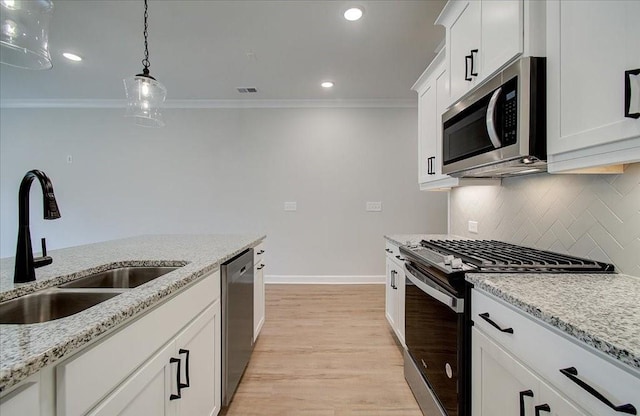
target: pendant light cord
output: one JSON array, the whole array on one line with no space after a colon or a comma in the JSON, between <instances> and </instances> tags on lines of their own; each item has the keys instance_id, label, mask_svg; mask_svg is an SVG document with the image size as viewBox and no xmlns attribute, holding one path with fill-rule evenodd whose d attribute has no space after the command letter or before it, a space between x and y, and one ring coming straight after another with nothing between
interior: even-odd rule
<instances>
[{"instance_id":1,"label":"pendant light cord","mask_svg":"<svg viewBox=\"0 0 640 416\"><path fill-rule=\"evenodd\" d=\"M149 69L150 64L149 60L148 43L148 0L144 0L144 29L143 33L144 37L144 43L145 47L144 58L142 61L144 67L143 74L149 76Z\"/></svg>"}]
</instances>

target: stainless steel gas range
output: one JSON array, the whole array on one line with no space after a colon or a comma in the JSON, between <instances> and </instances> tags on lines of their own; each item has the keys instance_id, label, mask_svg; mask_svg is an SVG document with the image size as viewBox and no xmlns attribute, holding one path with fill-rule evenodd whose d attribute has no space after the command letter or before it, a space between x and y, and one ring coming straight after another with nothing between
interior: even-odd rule
<instances>
[{"instance_id":1,"label":"stainless steel gas range","mask_svg":"<svg viewBox=\"0 0 640 416\"><path fill-rule=\"evenodd\" d=\"M405 298L405 377L425 416L470 416L470 341L470 285L465 283L465 274L474 272L493 273L541 273L614 272L614 266L609 264L496 241L476 240L422 240L419 245L400 246L400 252L405 258L406 289Z\"/></svg>"}]
</instances>

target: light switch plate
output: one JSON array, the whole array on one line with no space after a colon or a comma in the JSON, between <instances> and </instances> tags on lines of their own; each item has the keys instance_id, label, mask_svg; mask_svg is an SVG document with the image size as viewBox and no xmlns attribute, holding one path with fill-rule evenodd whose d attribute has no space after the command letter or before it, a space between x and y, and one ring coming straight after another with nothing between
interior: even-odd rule
<instances>
[{"instance_id":1,"label":"light switch plate","mask_svg":"<svg viewBox=\"0 0 640 416\"><path fill-rule=\"evenodd\" d=\"M478 233L478 222L476 221L468 221L468 231L472 233Z\"/></svg>"},{"instance_id":2,"label":"light switch plate","mask_svg":"<svg viewBox=\"0 0 640 416\"><path fill-rule=\"evenodd\" d=\"M366 211L371 212L378 212L382 211L382 202L380 201L370 201L366 202Z\"/></svg>"},{"instance_id":3,"label":"light switch plate","mask_svg":"<svg viewBox=\"0 0 640 416\"><path fill-rule=\"evenodd\" d=\"M297 211L297 202L295 201L287 201L289 202L284 202L284 211Z\"/></svg>"}]
</instances>

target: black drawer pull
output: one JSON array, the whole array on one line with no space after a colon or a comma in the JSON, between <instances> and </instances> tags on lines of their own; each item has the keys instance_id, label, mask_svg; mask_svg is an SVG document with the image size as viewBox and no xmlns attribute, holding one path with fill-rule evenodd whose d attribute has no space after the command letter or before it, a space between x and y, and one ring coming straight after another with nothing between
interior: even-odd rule
<instances>
[{"instance_id":1,"label":"black drawer pull","mask_svg":"<svg viewBox=\"0 0 640 416\"><path fill-rule=\"evenodd\" d=\"M385 248L385 251L388 253L393 253L393 251L387 248Z\"/></svg>"},{"instance_id":2,"label":"black drawer pull","mask_svg":"<svg viewBox=\"0 0 640 416\"><path fill-rule=\"evenodd\" d=\"M490 316L488 312L487 313L483 313L479 314L479 316L501 332L513 334L514 332L513 328L506 328L504 329L502 328L492 320L489 318Z\"/></svg>"},{"instance_id":3,"label":"black drawer pull","mask_svg":"<svg viewBox=\"0 0 640 416\"><path fill-rule=\"evenodd\" d=\"M615 411L635 415L637 415L637 411L635 407L631 404L625 404L616 406L610 401L595 389L585 382L578 378L578 370L574 367L568 367L570 368L560 369L559 371L590 394Z\"/></svg>"},{"instance_id":4,"label":"black drawer pull","mask_svg":"<svg viewBox=\"0 0 640 416\"><path fill-rule=\"evenodd\" d=\"M180 382L181 364L181 360L177 358L170 358L170 363L177 363L176 382L177 390L177 394L171 394L170 396L170 400L182 399L181 398L181 390L182 386Z\"/></svg>"},{"instance_id":5,"label":"black drawer pull","mask_svg":"<svg viewBox=\"0 0 640 416\"><path fill-rule=\"evenodd\" d=\"M545 403L541 405L535 406L535 416L540 416L540 412L544 411L547 412L551 412L551 409L549 405Z\"/></svg>"},{"instance_id":6,"label":"black drawer pull","mask_svg":"<svg viewBox=\"0 0 640 416\"><path fill-rule=\"evenodd\" d=\"M190 351L185 349L179 349L179 354L186 354L185 362L186 368L186 373L185 375L186 379L186 383L181 383L180 386L182 388L186 388L190 387L190 379L189 372L190 368L189 361Z\"/></svg>"},{"instance_id":7,"label":"black drawer pull","mask_svg":"<svg viewBox=\"0 0 640 416\"><path fill-rule=\"evenodd\" d=\"M525 408L524 397L534 397L534 393L530 390L527 390L519 392L520 406L520 416L526 416L525 413Z\"/></svg>"},{"instance_id":8,"label":"black drawer pull","mask_svg":"<svg viewBox=\"0 0 640 416\"><path fill-rule=\"evenodd\" d=\"M266 251L263 250L261 250L256 253L259 255L260 255L264 253Z\"/></svg>"},{"instance_id":9,"label":"black drawer pull","mask_svg":"<svg viewBox=\"0 0 640 416\"><path fill-rule=\"evenodd\" d=\"M403 261L405 260L403 257L402 259L400 255L396 255L395 257L399 260Z\"/></svg>"},{"instance_id":10,"label":"black drawer pull","mask_svg":"<svg viewBox=\"0 0 640 416\"><path fill-rule=\"evenodd\" d=\"M266 265L262 264L256 268L258 269L256 270L260 270L264 268L265 266Z\"/></svg>"}]
</instances>

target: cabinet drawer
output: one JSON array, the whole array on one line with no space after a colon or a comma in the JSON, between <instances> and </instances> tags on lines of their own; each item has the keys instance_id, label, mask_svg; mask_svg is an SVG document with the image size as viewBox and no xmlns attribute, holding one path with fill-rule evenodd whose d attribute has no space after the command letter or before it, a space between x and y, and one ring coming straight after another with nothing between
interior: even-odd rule
<instances>
[{"instance_id":1,"label":"cabinet drawer","mask_svg":"<svg viewBox=\"0 0 640 416\"><path fill-rule=\"evenodd\" d=\"M169 341L181 329L219 296L219 271L215 271L194 284L174 297L128 325L118 330L95 345L63 362L56 367L57 392L57 414L71 416L84 414L100 400L116 387L163 345Z\"/></svg>"},{"instance_id":2,"label":"cabinet drawer","mask_svg":"<svg viewBox=\"0 0 640 416\"><path fill-rule=\"evenodd\" d=\"M576 370L578 379L587 384L616 405L631 404L640 412L640 400L637 392L640 391L640 372L621 363L614 363L613 359L605 356L600 352L585 344L534 318L529 316L498 299L474 289L472 296L472 318L475 327L495 340L504 348L522 361L565 396L595 415L603 416L624 414L611 409L582 387L565 375L562 371L569 372ZM485 317L491 320L503 330L496 328L479 314L487 314ZM511 327L513 333L503 331Z\"/></svg>"}]
</instances>

